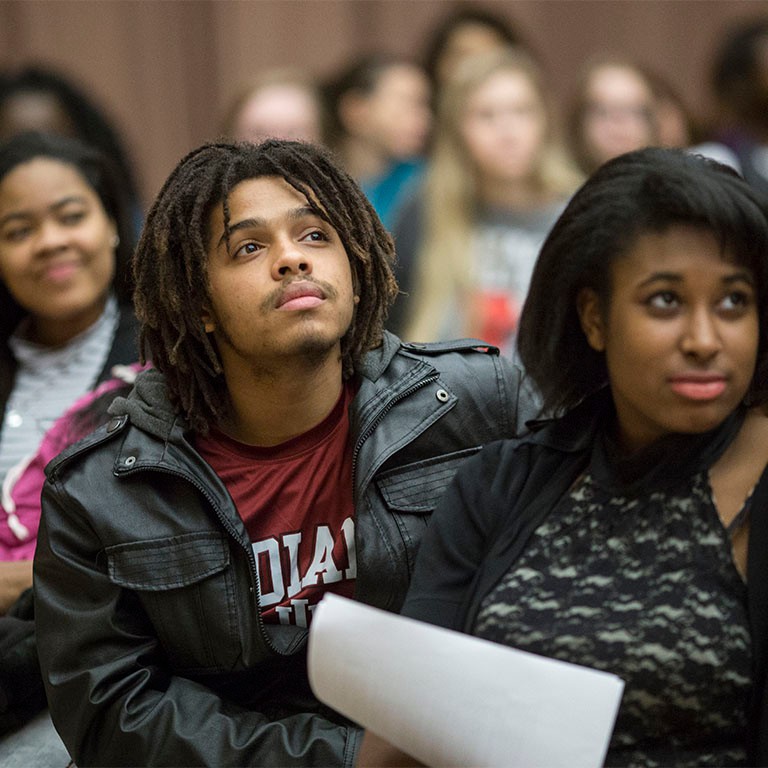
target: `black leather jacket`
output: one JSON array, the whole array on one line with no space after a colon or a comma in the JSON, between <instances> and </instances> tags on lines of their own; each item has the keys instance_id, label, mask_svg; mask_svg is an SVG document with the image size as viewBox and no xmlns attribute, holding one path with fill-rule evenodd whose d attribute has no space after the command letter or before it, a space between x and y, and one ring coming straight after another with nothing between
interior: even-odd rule
<instances>
[{"instance_id":1,"label":"black leather jacket","mask_svg":"<svg viewBox=\"0 0 768 768\"><path fill-rule=\"evenodd\" d=\"M264 625L260 617L255 561L246 530L222 482L191 446L184 422L169 408L161 375L151 370L140 377L131 395L112 404L113 420L49 465L35 565L36 619L41 665L53 721L77 765L210 765L221 766L354 765L361 730L317 701L309 689L306 671L306 630L292 626ZM362 601L393 611L400 608L410 577L417 545L435 503L462 460L487 442L517 431L534 406L522 392L519 371L503 358L462 343L410 346L387 334L382 347L369 354L359 374L360 388L351 408L358 573L355 596Z\"/></svg>"}]
</instances>

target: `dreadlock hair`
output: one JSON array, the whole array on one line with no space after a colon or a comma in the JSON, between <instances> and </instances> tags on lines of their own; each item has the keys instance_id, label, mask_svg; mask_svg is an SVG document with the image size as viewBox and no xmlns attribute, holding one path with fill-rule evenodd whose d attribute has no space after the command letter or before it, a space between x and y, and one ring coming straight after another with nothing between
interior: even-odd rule
<instances>
[{"instance_id":1,"label":"dreadlock hair","mask_svg":"<svg viewBox=\"0 0 768 768\"><path fill-rule=\"evenodd\" d=\"M203 433L226 412L228 400L222 367L216 348L202 326L202 308L211 302L207 272L210 215L215 205L223 205L225 237L229 238L229 194L240 181L266 176L279 176L305 197L311 210L336 230L349 258L355 291L360 297L351 326L341 340L343 377L350 377L365 353L381 343L384 321L398 290L392 269L394 258L394 242L357 184L336 165L327 151L307 143L272 139L259 144L240 142L211 142L187 154L171 173L150 210L134 257L135 305L141 325L140 347L165 376L171 402L180 409L193 430Z\"/></svg>"}]
</instances>

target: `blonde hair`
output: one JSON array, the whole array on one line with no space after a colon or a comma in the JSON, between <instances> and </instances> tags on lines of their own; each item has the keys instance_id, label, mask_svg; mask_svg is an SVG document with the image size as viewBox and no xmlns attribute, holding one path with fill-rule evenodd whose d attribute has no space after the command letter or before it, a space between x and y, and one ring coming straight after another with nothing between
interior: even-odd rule
<instances>
[{"instance_id":1,"label":"blonde hair","mask_svg":"<svg viewBox=\"0 0 768 768\"><path fill-rule=\"evenodd\" d=\"M446 302L467 288L471 271L471 261L468 257L480 198L478 172L462 138L462 127L470 98L492 75L507 71L522 73L532 85L544 110L546 127L542 145L529 182L544 199L566 198L584 180L564 150L557 121L540 68L528 54L513 46L469 57L445 87L439 102L430 165L425 178L423 234L417 255L413 313L405 333L406 338L427 341L437 337Z\"/></svg>"}]
</instances>

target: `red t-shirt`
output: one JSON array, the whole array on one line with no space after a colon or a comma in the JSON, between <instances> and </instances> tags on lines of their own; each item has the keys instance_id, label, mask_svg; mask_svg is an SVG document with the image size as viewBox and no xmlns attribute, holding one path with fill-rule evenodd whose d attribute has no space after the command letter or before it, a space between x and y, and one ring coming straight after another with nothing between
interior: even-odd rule
<instances>
[{"instance_id":1,"label":"red t-shirt","mask_svg":"<svg viewBox=\"0 0 768 768\"><path fill-rule=\"evenodd\" d=\"M265 621L308 627L312 610L327 590L352 598L356 570L352 476L352 457L349 442L349 405L354 396L354 388L348 382L331 413L313 429L280 445L265 448L243 444L214 429L205 437L196 437L196 448L224 482L249 533L258 568L262 614Z\"/></svg>"}]
</instances>

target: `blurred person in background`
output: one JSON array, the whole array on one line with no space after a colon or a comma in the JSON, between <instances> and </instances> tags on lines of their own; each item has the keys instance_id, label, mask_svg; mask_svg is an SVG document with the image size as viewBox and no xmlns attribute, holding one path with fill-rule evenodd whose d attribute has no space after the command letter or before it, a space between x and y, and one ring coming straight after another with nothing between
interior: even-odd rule
<instances>
[{"instance_id":1,"label":"blurred person in background","mask_svg":"<svg viewBox=\"0 0 768 768\"><path fill-rule=\"evenodd\" d=\"M23 133L0 146L0 406L0 478L4 513L0 521L0 575L0 611L4 612L23 589L31 585L31 565L39 512L39 489L30 509L17 509L17 492L25 486L24 472L48 428L83 394L111 375L112 366L137 361L137 325L131 305L127 264L135 242L129 207L117 177L106 159L96 150L74 139L49 134Z\"/></svg>"},{"instance_id":2,"label":"blurred person in background","mask_svg":"<svg viewBox=\"0 0 768 768\"><path fill-rule=\"evenodd\" d=\"M432 85L434 104L438 101L440 90L448 81L464 59L477 54L514 45L529 48L522 35L505 17L477 4L461 3L453 6L432 31L426 44L423 65Z\"/></svg>"},{"instance_id":3,"label":"blurred person in background","mask_svg":"<svg viewBox=\"0 0 768 768\"><path fill-rule=\"evenodd\" d=\"M101 153L77 140L57 135L26 132L0 146L0 482L2 490L0 516L0 734L17 727L46 705L36 652L32 602L32 564L41 509L40 498L46 462L106 418L107 391L117 391L113 374L138 359L138 326L132 308L127 270L135 233L130 206L113 167ZM95 398L89 410L65 421L61 415L100 383L98 403Z\"/></svg>"},{"instance_id":4,"label":"blurred person in background","mask_svg":"<svg viewBox=\"0 0 768 768\"><path fill-rule=\"evenodd\" d=\"M327 105L328 129L327 141L345 169L360 185L386 227L391 227L404 193L420 174L423 166L423 154L431 127L430 91L428 79L420 67L406 59L383 54L370 54L353 61L325 83L324 90Z\"/></svg>"},{"instance_id":5,"label":"blurred person in background","mask_svg":"<svg viewBox=\"0 0 768 768\"><path fill-rule=\"evenodd\" d=\"M322 141L324 123L322 101L317 85L305 71L293 68L276 68L264 71L247 84L235 98L226 113L222 128L222 134L231 140L259 142L269 138L294 140L318 143Z\"/></svg>"},{"instance_id":6,"label":"blurred person in background","mask_svg":"<svg viewBox=\"0 0 768 768\"><path fill-rule=\"evenodd\" d=\"M642 66L641 70L652 90L654 101L653 111L656 124L657 145L666 148L688 148L701 139L701 129L693 114L677 89L669 79L663 76L658 72Z\"/></svg>"},{"instance_id":7,"label":"blurred person in background","mask_svg":"<svg viewBox=\"0 0 768 768\"><path fill-rule=\"evenodd\" d=\"M591 62L583 72L578 85L571 113L568 137L573 154L584 174L590 174L605 162L621 154L660 143L655 113L655 96L653 86L640 67L631 62L616 58L601 58Z\"/></svg>"},{"instance_id":8,"label":"blurred person in background","mask_svg":"<svg viewBox=\"0 0 768 768\"><path fill-rule=\"evenodd\" d=\"M549 89L535 60L519 48L493 50L465 60L443 92L436 123L433 150L424 182L404 207L394 231L399 263L398 279L403 288L390 317L390 328L404 327L404 337L419 341L472 336L510 350L517 322L540 245L568 199L582 179L563 147Z\"/></svg>"},{"instance_id":9,"label":"blurred person in background","mask_svg":"<svg viewBox=\"0 0 768 768\"><path fill-rule=\"evenodd\" d=\"M727 32L715 54L712 75L712 85L720 114L716 119L716 125L713 131L714 138L734 152L740 164L742 174L749 183L764 193L768 192L768 15L741 23Z\"/></svg>"},{"instance_id":10,"label":"blurred person in background","mask_svg":"<svg viewBox=\"0 0 768 768\"><path fill-rule=\"evenodd\" d=\"M100 151L114 166L120 189L131 205L137 237L140 229L143 211L133 163L114 124L86 90L58 72L42 66L31 66L16 70L0 71L0 141L6 140L19 133L33 131L57 134L76 138Z\"/></svg>"}]
</instances>

